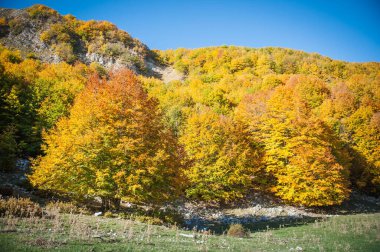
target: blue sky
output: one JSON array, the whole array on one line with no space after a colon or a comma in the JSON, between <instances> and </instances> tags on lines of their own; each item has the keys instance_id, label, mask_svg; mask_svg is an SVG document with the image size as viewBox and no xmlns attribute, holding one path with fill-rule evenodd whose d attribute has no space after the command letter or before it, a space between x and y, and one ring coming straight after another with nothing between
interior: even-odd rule
<instances>
[{"instance_id":1,"label":"blue sky","mask_svg":"<svg viewBox=\"0 0 380 252\"><path fill-rule=\"evenodd\" d=\"M133 1L125 0L104 1L92 0L0 0L0 6L10 8L23 8L38 3L44 4L57 10L62 14L72 14L80 19L109 20L153 49L165 49L182 47L189 48L222 45L231 45L253 47L275 46L303 50L307 52L316 52L335 59L357 62L372 61L380 62L380 1L374 0L338 0L322 1L280 0L245 1L233 0L229 1L219 0L193 0L189 1L173 0L162 1L137 0Z\"/></svg>"}]
</instances>

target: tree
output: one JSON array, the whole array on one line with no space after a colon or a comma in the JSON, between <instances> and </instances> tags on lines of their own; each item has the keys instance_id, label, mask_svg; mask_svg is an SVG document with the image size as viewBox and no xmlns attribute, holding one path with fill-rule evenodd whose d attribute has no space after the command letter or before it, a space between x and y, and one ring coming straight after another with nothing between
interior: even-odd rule
<instances>
[{"instance_id":1,"label":"tree","mask_svg":"<svg viewBox=\"0 0 380 252\"><path fill-rule=\"evenodd\" d=\"M251 141L242 127L227 116L219 115L207 108L204 108L200 111L195 113L188 119L186 127L179 141L184 145L185 151L190 164L189 168L184 171L189 181L189 185L186 191L188 197L209 201L222 201L226 202L235 200L246 195L249 189L253 188L254 177L256 172L261 171L260 163L261 157L257 147L253 141Z\"/></svg>"},{"instance_id":2,"label":"tree","mask_svg":"<svg viewBox=\"0 0 380 252\"><path fill-rule=\"evenodd\" d=\"M68 117L60 120L54 129L44 134L45 143L44 148L45 155L38 158L33 165L33 174L29 177L32 184L41 189L50 190L60 193L65 193L77 198L99 196L106 202L113 200L123 199L136 202L160 202L170 198L178 192L180 182L179 178L178 151L174 139L170 133L163 128L159 111L155 100L149 99L136 77L128 70L112 73L109 80L92 77L83 92L78 95Z\"/></svg>"},{"instance_id":3,"label":"tree","mask_svg":"<svg viewBox=\"0 0 380 252\"><path fill-rule=\"evenodd\" d=\"M380 113L375 111L372 107L367 106L365 107L361 107L347 119L345 125L349 134L349 140L352 144L353 154L354 159L353 161L355 170L354 179L358 187L373 194L378 195L380 192Z\"/></svg>"},{"instance_id":4,"label":"tree","mask_svg":"<svg viewBox=\"0 0 380 252\"><path fill-rule=\"evenodd\" d=\"M70 109L77 94L82 91L86 83L86 79L90 74L84 65L80 64L72 66L62 61L61 63L49 65L38 73L38 77L34 81L33 90L34 88L35 98L38 102L37 112L38 114L38 127L48 130L54 126L60 117L67 116Z\"/></svg>"},{"instance_id":5,"label":"tree","mask_svg":"<svg viewBox=\"0 0 380 252\"><path fill-rule=\"evenodd\" d=\"M13 137L16 141L19 149L19 154L33 155L38 151L39 135L35 129L36 115L36 110L37 102L34 95L34 91L32 83L41 67L40 63L30 59L22 60L19 51L12 51L0 46L0 132L8 135L10 127Z\"/></svg>"},{"instance_id":6,"label":"tree","mask_svg":"<svg viewBox=\"0 0 380 252\"><path fill-rule=\"evenodd\" d=\"M288 150L289 156L281 166L274 167L270 167L270 170L278 180L274 190L276 194L286 201L295 204L310 206L322 206L339 204L345 200L349 194L349 177L348 168L339 163L339 156L335 152L332 140L333 136L330 131L321 121L316 118L308 118L307 121L297 122L297 126L298 135L295 135L288 139L284 148ZM270 161L277 158L273 156L266 156Z\"/></svg>"},{"instance_id":7,"label":"tree","mask_svg":"<svg viewBox=\"0 0 380 252\"><path fill-rule=\"evenodd\" d=\"M14 171L16 165L16 161L18 152L18 146L15 137L15 133L16 129L14 126L10 125L1 132L0 133L0 168L2 172L7 172Z\"/></svg>"},{"instance_id":8,"label":"tree","mask_svg":"<svg viewBox=\"0 0 380 252\"><path fill-rule=\"evenodd\" d=\"M332 132L326 125L312 113L309 103L297 87L297 83L292 83L285 86L279 86L273 92L259 95L255 98L244 99L238 108L238 114L241 119L249 124L249 128L254 139L263 145L265 152L263 160L268 176L268 181L271 181L273 192L287 202L294 204L312 206L318 206L339 204L349 196L348 168L343 158L343 151L336 141Z\"/></svg>"}]
</instances>

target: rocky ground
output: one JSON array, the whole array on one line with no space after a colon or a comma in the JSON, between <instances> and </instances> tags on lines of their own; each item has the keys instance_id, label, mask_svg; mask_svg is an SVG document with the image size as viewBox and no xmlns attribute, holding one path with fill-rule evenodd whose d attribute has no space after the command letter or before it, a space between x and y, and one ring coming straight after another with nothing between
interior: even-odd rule
<instances>
[{"instance_id":1,"label":"rocky ground","mask_svg":"<svg viewBox=\"0 0 380 252\"><path fill-rule=\"evenodd\" d=\"M171 66L167 66L158 64L159 63L149 60L148 59L145 63L147 67L150 74L160 79L165 83L168 83L172 81L180 81L184 80L185 76L176 70Z\"/></svg>"},{"instance_id":2,"label":"rocky ground","mask_svg":"<svg viewBox=\"0 0 380 252\"><path fill-rule=\"evenodd\" d=\"M25 159L20 159L17 163L17 170L13 173L6 173L0 172L0 195L4 196L25 197L31 197L32 194L28 187L28 183L27 179L26 174L29 168L29 161Z\"/></svg>"},{"instance_id":3,"label":"rocky ground","mask_svg":"<svg viewBox=\"0 0 380 252\"><path fill-rule=\"evenodd\" d=\"M212 230L216 232L221 232L229 225L235 223L240 223L253 230L257 230L282 226L297 225L297 223L313 222L318 219L322 219L338 215L365 213L373 213L380 212L380 198L371 197L355 191L351 195L350 199L345 202L340 206L317 208L309 208L289 206L283 203L279 200L269 196L258 193L252 193L251 197L243 202L239 206L221 207L212 207L201 204L187 201L177 202L174 206L183 216L185 220L185 227L191 229L195 228L198 229Z\"/></svg>"}]
</instances>

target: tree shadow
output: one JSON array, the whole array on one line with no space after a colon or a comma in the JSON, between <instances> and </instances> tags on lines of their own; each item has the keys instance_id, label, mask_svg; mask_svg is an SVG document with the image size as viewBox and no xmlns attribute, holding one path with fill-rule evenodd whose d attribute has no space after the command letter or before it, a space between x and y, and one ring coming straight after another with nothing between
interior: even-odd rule
<instances>
[{"instance_id":1,"label":"tree shadow","mask_svg":"<svg viewBox=\"0 0 380 252\"><path fill-rule=\"evenodd\" d=\"M361 214L380 213L380 199L375 197L370 196L361 192L357 190L353 190L351 194L349 199L345 201L340 205L336 206L324 207L320 207L311 209L308 211L312 211L315 213L323 214L344 215Z\"/></svg>"},{"instance_id":2,"label":"tree shadow","mask_svg":"<svg viewBox=\"0 0 380 252\"><path fill-rule=\"evenodd\" d=\"M226 233L230 225L237 223L242 224L243 227L251 232L260 232L268 230L278 229L287 227L291 227L300 226L316 222L325 218L323 217L315 217L305 216L299 215L301 216L279 216L275 217L261 216L245 216L243 217L227 216L214 220L207 220L199 218L190 220L185 222L184 228L190 230L205 231L209 231L214 234L220 235Z\"/></svg>"}]
</instances>

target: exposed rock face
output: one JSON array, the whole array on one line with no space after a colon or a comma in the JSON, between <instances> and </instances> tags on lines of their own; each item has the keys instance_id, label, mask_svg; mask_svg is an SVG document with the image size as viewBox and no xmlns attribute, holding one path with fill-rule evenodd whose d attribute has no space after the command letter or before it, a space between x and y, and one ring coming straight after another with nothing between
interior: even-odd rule
<instances>
[{"instance_id":1,"label":"exposed rock face","mask_svg":"<svg viewBox=\"0 0 380 252\"><path fill-rule=\"evenodd\" d=\"M171 66L166 66L162 65L150 60L147 60L146 63L147 68L151 74L152 75L157 77L163 80L164 83L168 83L172 81L183 81L185 77L184 75L175 69Z\"/></svg>"},{"instance_id":2,"label":"exposed rock face","mask_svg":"<svg viewBox=\"0 0 380 252\"><path fill-rule=\"evenodd\" d=\"M1 27L5 31L1 33L1 37L0 39L1 43L10 48L18 49L25 53L35 53L42 61L49 62L59 62L59 57L45 44L40 40L40 35L42 30L47 29L47 25L28 18L28 13L24 10L8 9L0 8L0 17L6 19L6 24ZM59 22L59 20L51 20L54 21Z\"/></svg>"},{"instance_id":3,"label":"exposed rock face","mask_svg":"<svg viewBox=\"0 0 380 252\"><path fill-rule=\"evenodd\" d=\"M117 69L126 67L139 74L158 77L167 76L166 72L167 67L163 66L156 61L153 52L145 45L138 40L131 37L127 32L120 30L114 25L105 21L81 21L70 15L62 16L55 11L47 7L40 5L36 5L25 9L10 9L0 8L0 43L9 48L20 50L23 56L28 57L35 57L45 62L56 63L63 61L70 63L74 63L78 61L86 64L97 63L109 69ZM175 75L174 77L169 77L169 80L176 79Z\"/></svg>"}]
</instances>

